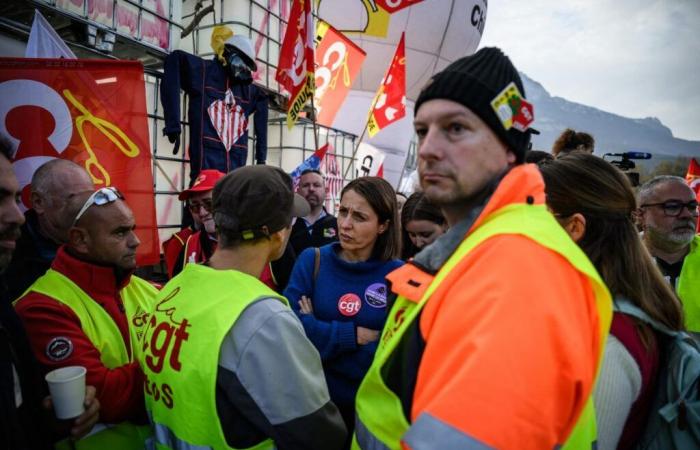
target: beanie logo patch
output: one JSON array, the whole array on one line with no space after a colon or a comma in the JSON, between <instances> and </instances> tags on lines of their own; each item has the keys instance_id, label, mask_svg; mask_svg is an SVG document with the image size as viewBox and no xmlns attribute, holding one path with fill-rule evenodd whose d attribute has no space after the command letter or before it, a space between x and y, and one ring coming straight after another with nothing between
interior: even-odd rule
<instances>
[{"instance_id":1,"label":"beanie logo patch","mask_svg":"<svg viewBox=\"0 0 700 450\"><path fill-rule=\"evenodd\" d=\"M491 106L499 119L506 130L513 128L521 132L525 132L534 120L534 110L533 105L526 101L514 82L510 82L491 102Z\"/></svg>"}]
</instances>

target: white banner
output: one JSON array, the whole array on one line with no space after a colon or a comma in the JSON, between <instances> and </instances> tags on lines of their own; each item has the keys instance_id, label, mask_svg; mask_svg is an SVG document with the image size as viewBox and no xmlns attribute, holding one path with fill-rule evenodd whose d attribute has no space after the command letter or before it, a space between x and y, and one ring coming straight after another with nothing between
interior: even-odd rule
<instances>
[{"instance_id":1,"label":"white banner","mask_svg":"<svg viewBox=\"0 0 700 450\"><path fill-rule=\"evenodd\" d=\"M58 58L77 59L75 55L62 40L49 23L38 10L35 10L35 15L25 53L25 57L30 58Z\"/></svg>"},{"instance_id":2,"label":"white banner","mask_svg":"<svg viewBox=\"0 0 700 450\"><path fill-rule=\"evenodd\" d=\"M376 176L385 158L385 154L379 149L369 144L363 142L359 146L355 160L355 178L363 176Z\"/></svg>"}]
</instances>

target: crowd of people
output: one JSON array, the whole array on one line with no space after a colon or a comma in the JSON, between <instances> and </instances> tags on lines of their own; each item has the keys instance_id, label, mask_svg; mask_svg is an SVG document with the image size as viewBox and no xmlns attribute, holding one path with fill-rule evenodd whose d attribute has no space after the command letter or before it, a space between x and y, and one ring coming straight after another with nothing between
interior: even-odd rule
<instances>
[{"instance_id":1,"label":"crowd of people","mask_svg":"<svg viewBox=\"0 0 700 450\"><path fill-rule=\"evenodd\" d=\"M315 169L302 172L295 194L291 177L280 169L262 165L241 167L227 174L205 169L180 196L194 222L162 244L167 282L161 286L135 275L138 240L128 198L111 186L96 189L84 168L67 160L50 161L35 171L31 185L32 208L22 215L18 207L19 188L10 163L11 144L0 139L0 268L2 283L0 306L0 443L3 448L169 449L469 449L634 448L642 438L668 358L664 337L650 323L626 312L632 308L668 330L700 338L700 244L697 196L682 178L668 175L651 178L635 192L625 174L593 153L595 140L590 134L566 129L548 153L530 149L532 129L510 123L491 105L507 89L526 95L518 71L499 48L484 48L435 74L414 103L414 127L418 143L420 189L406 198L380 177L359 177L343 187L336 216L323 207L327 192L323 174ZM42 374L65 365L87 368L85 413L67 422L55 419Z\"/></svg>"}]
</instances>

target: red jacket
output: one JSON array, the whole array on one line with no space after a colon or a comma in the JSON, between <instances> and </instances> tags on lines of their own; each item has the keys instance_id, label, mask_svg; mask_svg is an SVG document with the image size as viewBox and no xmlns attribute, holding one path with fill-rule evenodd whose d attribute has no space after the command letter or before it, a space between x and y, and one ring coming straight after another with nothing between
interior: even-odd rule
<instances>
[{"instance_id":1,"label":"red jacket","mask_svg":"<svg viewBox=\"0 0 700 450\"><path fill-rule=\"evenodd\" d=\"M187 240L194 232L193 228L187 227L175 233L167 240L162 245L165 262L168 274L168 278L171 278L175 275L174 270L181 255L184 247ZM180 266L179 271L183 268Z\"/></svg>"},{"instance_id":2,"label":"red jacket","mask_svg":"<svg viewBox=\"0 0 700 450\"><path fill-rule=\"evenodd\" d=\"M109 371L102 363L99 351L82 331L80 321L71 309L52 298L35 292L29 292L16 305L16 309L26 329L34 354L47 372L56 368L74 365L84 366L87 370L86 383L96 387L98 399L101 405L100 420L107 423L117 423L127 420L142 422L145 418L143 391L144 377L137 361ZM117 280L113 268L84 262L70 255L61 246L51 267L73 281L94 300L100 304L116 323L129 350L130 340L126 316L119 291L129 283L131 274L121 280Z\"/></svg>"}]
</instances>

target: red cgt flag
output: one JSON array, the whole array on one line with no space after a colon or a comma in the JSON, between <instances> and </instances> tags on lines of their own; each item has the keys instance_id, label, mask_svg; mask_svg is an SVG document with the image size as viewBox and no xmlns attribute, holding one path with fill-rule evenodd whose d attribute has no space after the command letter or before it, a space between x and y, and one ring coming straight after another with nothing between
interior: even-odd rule
<instances>
[{"instance_id":1,"label":"red cgt flag","mask_svg":"<svg viewBox=\"0 0 700 450\"><path fill-rule=\"evenodd\" d=\"M317 46L316 51L316 69L315 73L316 85L314 100L318 115L317 119L318 123L330 127L333 123L336 114L348 93L362 65L366 56L365 52L339 31L323 21L319 20L316 35Z\"/></svg>"},{"instance_id":2,"label":"red cgt flag","mask_svg":"<svg viewBox=\"0 0 700 450\"><path fill-rule=\"evenodd\" d=\"M9 137L17 149L13 159L13 168L20 183L24 205L28 205L31 178L35 170L48 160L59 158L71 160L83 166L91 176L96 187L115 186L122 192L135 217L137 227L136 232L141 243L136 254L140 266L159 262L159 255L143 69L141 63L128 61L0 58L0 132Z\"/></svg>"},{"instance_id":3,"label":"red cgt flag","mask_svg":"<svg viewBox=\"0 0 700 450\"><path fill-rule=\"evenodd\" d=\"M403 32L391 64L380 86L375 98L368 122L367 128L369 136L372 137L378 132L390 124L404 117L406 113L406 78L405 55L405 34Z\"/></svg>"},{"instance_id":4,"label":"red cgt flag","mask_svg":"<svg viewBox=\"0 0 700 450\"><path fill-rule=\"evenodd\" d=\"M696 158L691 158L687 172L686 177L686 181L689 186L693 189L696 194L696 199L700 202L700 164L694 159ZM700 232L700 222L698 222L697 231Z\"/></svg>"},{"instance_id":5,"label":"red cgt flag","mask_svg":"<svg viewBox=\"0 0 700 450\"><path fill-rule=\"evenodd\" d=\"M291 129L294 125L306 101L313 97L315 81L314 68L314 34L313 17L311 11L311 0L294 0L291 11L288 24L282 45L275 79L290 95L287 112L287 125Z\"/></svg>"},{"instance_id":6,"label":"red cgt flag","mask_svg":"<svg viewBox=\"0 0 700 450\"><path fill-rule=\"evenodd\" d=\"M700 199L700 164L694 159L696 158L691 158L688 168L686 176L686 181L689 186L694 190Z\"/></svg>"},{"instance_id":7,"label":"red cgt flag","mask_svg":"<svg viewBox=\"0 0 700 450\"><path fill-rule=\"evenodd\" d=\"M376 0L376 6L378 6L390 13L396 12L400 10L421 2L422 0ZM371 5L375 3L375 1L370 0Z\"/></svg>"}]
</instances>

